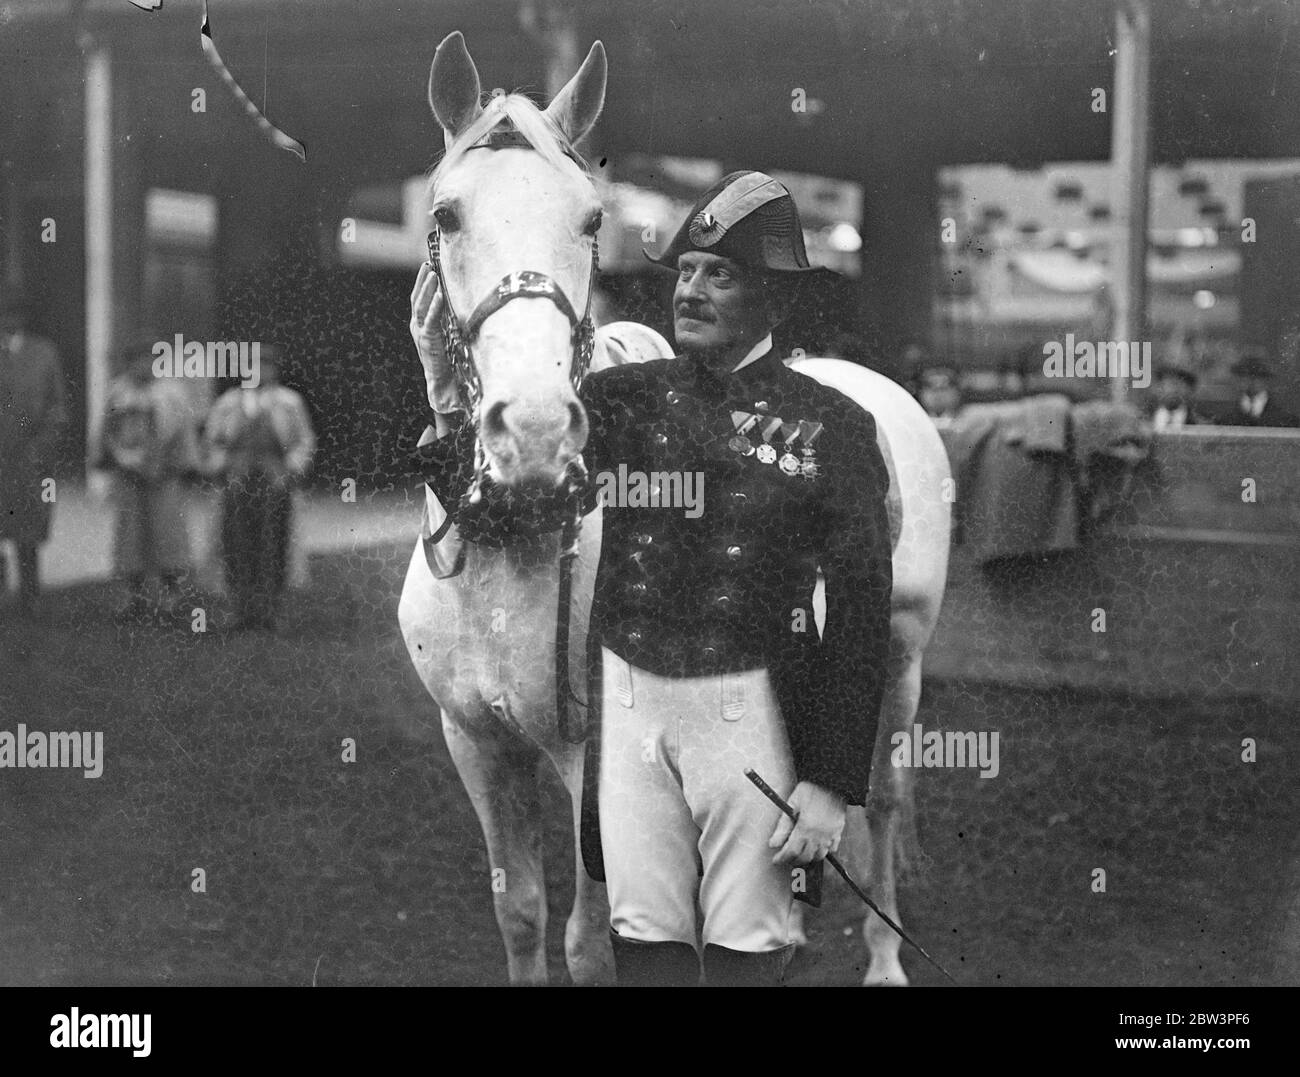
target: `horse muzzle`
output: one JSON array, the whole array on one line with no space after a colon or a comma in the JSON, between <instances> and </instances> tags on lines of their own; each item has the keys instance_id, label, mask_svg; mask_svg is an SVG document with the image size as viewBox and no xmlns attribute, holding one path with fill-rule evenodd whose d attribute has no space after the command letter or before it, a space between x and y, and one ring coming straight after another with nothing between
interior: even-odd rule
<instances>
[{"instance_id":1,"label":"horse muzzle","mask_svg":"<svg viewBox=\"0 0 1300 1077\"><path fill-rule=\"evenodd\" d=\"M576 395L568 390L566 398L543 402L530 399L486 399L482 402L480 436L494 480L508 487L539 487L548 490L558 485L564 478L568 467L585 446L588 434L587 416Z\"/></svg>"}]
</instances>

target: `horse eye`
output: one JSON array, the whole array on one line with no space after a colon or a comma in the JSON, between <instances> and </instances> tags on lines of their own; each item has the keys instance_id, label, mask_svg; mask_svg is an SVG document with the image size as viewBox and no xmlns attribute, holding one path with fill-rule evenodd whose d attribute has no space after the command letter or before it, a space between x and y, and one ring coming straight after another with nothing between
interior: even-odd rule
<instances>
[{"instance_id":1,"label":"horse eye","mask_svg":"<svg viewBox=\"0 0 1300 1077\"><path fill-rule=\"evenodd\" d=\"M584 234L594 236L599 232L603 222L603 211L597 210L588 220L587 224L584 230Z\"/></svg>"},{"instance_id":2,"label":"horse eye","mask_svg":"<svg viewBox=\"0 0 1300 1077\"><path fill-rule=\"evenodd\" d=\"M460 225L455 211L448 206L435 207L433 215L439 229L445 233L455 231Z\"/></svg>"}]
</instances>

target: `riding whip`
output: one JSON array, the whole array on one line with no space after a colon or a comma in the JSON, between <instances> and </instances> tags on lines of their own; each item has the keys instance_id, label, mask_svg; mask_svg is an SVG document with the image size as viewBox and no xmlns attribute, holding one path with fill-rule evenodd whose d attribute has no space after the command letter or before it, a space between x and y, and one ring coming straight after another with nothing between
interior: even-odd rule
<instances>
[{"instance_id":1,"label":"riding whip","mask_svg":"<svg viewBox=\"0 0 1300 1077\"><path fill-rule=\"evenodd\" d=\"M833 853L828 852L824 858L844 880L857 896L891 928L902 940L910 945L936 969L956 986L956 980L896 923L880 909L877 905L852 878ZM754 785L786 815L793 821L797 822L799 817L797 812L782 798L751 768L746 768L744 774Z\"/></svg>"}]
</instances>

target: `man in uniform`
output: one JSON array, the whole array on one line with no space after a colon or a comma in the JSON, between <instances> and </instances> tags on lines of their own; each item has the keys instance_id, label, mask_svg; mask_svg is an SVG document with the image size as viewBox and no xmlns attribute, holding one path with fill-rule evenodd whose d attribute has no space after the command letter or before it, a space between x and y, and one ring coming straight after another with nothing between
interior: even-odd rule
<instances>
[{"instance_id":1,"label":"man in uniform","mask_svg":"<svg viewBox=\"0 0 1300 1077\"><path fill-rule=\"evenodd\" d=\"M890 623L891 551L885 504L888 480L872 417L843 395L785 367L770 335L817 273L808 263L794 199L776 179L753 171L730 173L705 193L657 263L677 273L673 309L679 357L595 372L581 388L591 431L583 455L606 505L592 616L594 698L601 700L600 823L618 981L622 984L695 984L723 985L778 985L793 952L788 925L792 901L814 863L839 846L847 805L865 801L882 692ZM430 486L453 512L469 477L468 438L447 437L435 446ZM788 800L800 817L793 824L750 785L744 768L752 767ZM452 397L428 347L429 334L418 336L433 401ZM819 640L811 601L819 567L826 579L826 629ZM645 476L658 495L621 497L614 476ZM422 324L436 327L439 303L433 302Z\"/></svg>"}]
</instances>

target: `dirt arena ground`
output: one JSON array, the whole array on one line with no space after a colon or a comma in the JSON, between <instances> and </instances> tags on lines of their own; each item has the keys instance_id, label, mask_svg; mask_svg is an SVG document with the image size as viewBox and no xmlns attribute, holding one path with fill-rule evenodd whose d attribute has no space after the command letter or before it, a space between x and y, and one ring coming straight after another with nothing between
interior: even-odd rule
<instances>
[{"instance_id":1,"label":"dirt arena ground","mask_svg":"<svg viewBox=\"0 0 1300 1077\"><path fill-rule=\"evenodd\" d=\"M0 769L0 984L499 984L506 963L491 908L486 856L476 820L447 754L434 712L404 655L395 614L407 549L316 559L311 590L293 593L279 634L195 634L182 627L121 627L110 619L116 596L106 584L55 592L37 623L0 613L0 728L103 730L106 767L97 781L60 770ZM1133 698L957 683L928 683L919 719L927 729L993 729L1001 733L1001 774L983 781L974 770L918 772L919 833L928 861L902 889L903 920L962 983L992 985L1244 985L1300 982L1296 904L1300 742L1294 707ZM810 944L798 957L791 976L799 985L852 985L866 971L856 900L837 879L828 879L826 906L809 918ZM555 983L564 981L561 935L574 872L561 787L548 785L551 967ZM903 961L918 985L941 982L918 958ZM343 737L357 739L357 763L339 760ZM206 871L207 894L191 892L192 869ZM1242 739L1256 741L1257 762L1242 762ZM1095 868L1106 872L1105 893L1092 889Z\"/></svg>"}]
</instances>

